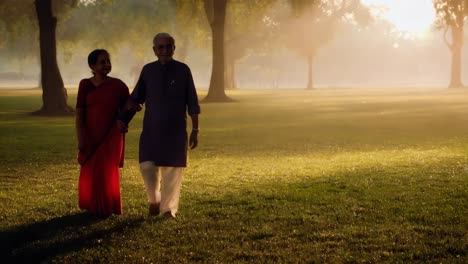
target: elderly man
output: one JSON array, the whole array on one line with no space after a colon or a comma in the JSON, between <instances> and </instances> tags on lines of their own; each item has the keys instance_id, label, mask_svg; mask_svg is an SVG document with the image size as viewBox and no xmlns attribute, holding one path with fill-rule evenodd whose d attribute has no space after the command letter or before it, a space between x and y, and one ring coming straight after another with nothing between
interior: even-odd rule
<instances>
[{"instance_id":1,"label":"elderly man","mask_svg":"<svg viewBox=\"0 0 468 264\"><path fill-rule=\"evenodd\" d=\"M175 218L178 209L183 170L187 163L187 149L186 112L190 115L192 122L192 129L189 140L190 149L194 149L198 143L198 116L200 112L197 95L190 69L187 65L172 58L175 48L175 40L167 33L158 33L153 40L153 49L158 60L144 66L142 70L138 81L126 105L125 110L119 116L118 124L122 130L127 130L128 124L136 112L141 109L141 104L145 104L145 109L142 132L140 137L139 154L140 169L145 183L149 201L149 215L157 215L161 213L167 218Z\"/></svg>"}]
</instances>

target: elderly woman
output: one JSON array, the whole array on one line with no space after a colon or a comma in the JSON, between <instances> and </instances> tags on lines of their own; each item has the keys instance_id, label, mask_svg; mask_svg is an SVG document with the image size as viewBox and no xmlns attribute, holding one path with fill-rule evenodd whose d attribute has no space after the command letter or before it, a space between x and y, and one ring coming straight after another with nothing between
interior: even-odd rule
<instances>
[{"instance_id":1,"label":"elderly woman","mask_svg":"<svg viewBox=\"0 0 468 264\"><path fill-rule=\"evenodd\" d=\"M119 169L123 164L124 134L118 127L116 123L117 115L129 96L129 89L121 80L108 76L111 70L110 56L106 50L99 49L91 52L88 57L88 63L94 76L80 81L76 107L76 124L79 153L78 158L81 168L79 180L79 208L88 210L91 214L101 217L106 217L112 214L121 214L120 180Z\"/></svg>"}]
</instances>

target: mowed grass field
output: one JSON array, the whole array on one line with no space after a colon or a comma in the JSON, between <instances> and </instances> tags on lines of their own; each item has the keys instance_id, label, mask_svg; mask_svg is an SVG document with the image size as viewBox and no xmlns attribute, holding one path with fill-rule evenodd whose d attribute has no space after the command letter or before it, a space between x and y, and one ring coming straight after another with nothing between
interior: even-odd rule
<instances>
[{"instance_id":1,"label":"mowed grass field","mask_svg":"<svg viewBox=\"0 0 468 264\"><path fill-rule=\"evenodd\" d=\"M138 114L131 124L126 143L126 162L121 174L121 189L124 215L96 220L79 210L77 204L77 187L79 167L76 161L76 141L73 117L39 117L28 114L41 106L41 91L0 91L0 214L2 261L10 261L83 263L88 262L117 263L314 263L419 263L467 263L468 257L468 90L376 89L325 89L312 91L290 90L266 91L232 91L227 93L238 102L203 104L200 124L199 147L189 153L189 166L185 171L179 215L175 222L148 216L146 194L138 166L138 142L143 113ZM74 106L77 92L70 90L69 104Z\"/></svg>"}]
</instances>

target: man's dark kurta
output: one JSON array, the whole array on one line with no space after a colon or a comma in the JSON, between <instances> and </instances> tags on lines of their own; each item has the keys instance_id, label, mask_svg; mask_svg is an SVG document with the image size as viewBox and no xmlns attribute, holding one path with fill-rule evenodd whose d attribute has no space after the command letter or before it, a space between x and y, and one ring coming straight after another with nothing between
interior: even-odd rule
<instances>
[{"instance_id":1,"label":"man's dark kurta","mask_svg":"<svg viewBox=\"0 0 468 264\"><path fill-rule=\"evenodd\" d=\"M190 69L187 65L178 61L172 60L163 66L159 61L150 63L144 66L136 86L129 98L139 104L145 104L145 109L142 133L140 137L139 154L139 162L152 161L158 166L186 167L187 159L187 151L186 112L190 115L199 114L200 112L197 95Z\"/></svg>"}]
</instances>

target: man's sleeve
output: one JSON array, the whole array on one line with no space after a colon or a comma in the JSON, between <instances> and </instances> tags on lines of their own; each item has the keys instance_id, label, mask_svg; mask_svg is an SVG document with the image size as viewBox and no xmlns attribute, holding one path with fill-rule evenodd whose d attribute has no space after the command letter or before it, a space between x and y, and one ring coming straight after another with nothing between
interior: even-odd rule
<instances>
[{"instance_id":1,"label":"man's sleeve","mask_svg":"<svg viewBox=\"0 0 468 264\"><path fill-rule=\"evenodd\" d=\"M145 73L145 68L143 68L141 72L140 76L137 83L130 96L131 100L134 100L132 101L139 104L143 104L145 102L146 96L146 88L145 76L144 71Z\"/></svg>"},{"instance_id":2,"label":"man's sleeve","mask_svg":"<svg viewBox=\"0 0 468 264\"><path fill-rule=\"evenodd\" d=\"M187 81L187 110L189 115L200 114L201 110L198 102L198 98L196 90L190 68L187 67L187 72L188 76Z\"/></svg>"},{"instance_id":3,"label":"man's sleeve","mask_svg":"<svg viewBox=\"0 0 468 264\"><path fill-rule=\"evenodd\" d=\"M128 125L129 123L133 118L136 113L135 111L131 111L130 108L133 104L142 104L145 102L146 96L146 84L144 76L144 67L137 82L137 83L134 89L130 95L124 107L123 111L121 111L118 117L118 119Z\"/></svg>"}]
</instances>

